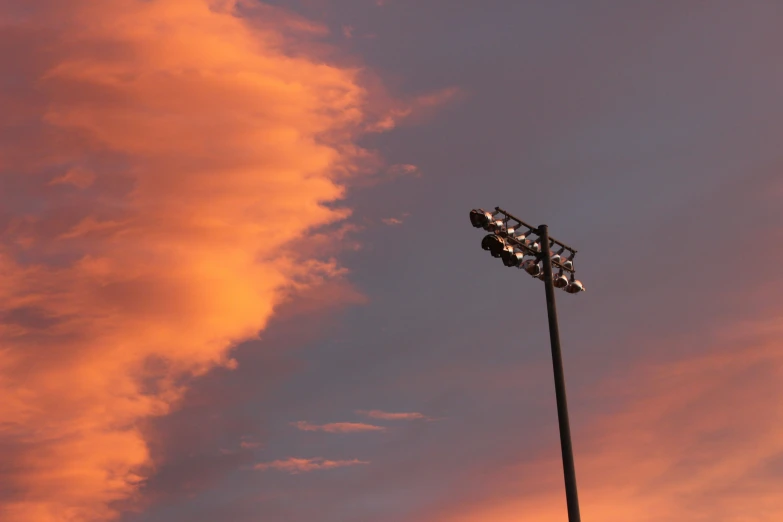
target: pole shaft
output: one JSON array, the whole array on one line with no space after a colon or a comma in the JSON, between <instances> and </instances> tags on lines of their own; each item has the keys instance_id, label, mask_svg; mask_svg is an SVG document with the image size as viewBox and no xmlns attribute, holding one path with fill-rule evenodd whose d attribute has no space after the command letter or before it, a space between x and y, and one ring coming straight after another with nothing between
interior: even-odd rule
<instances>
[{"instance_id":1,"label":"pole shaft","mask_svg":"<svg viewBox=\"0 0 783 522\"><path fill-rule=\"evenodd\" d=\"M543 256L543 265L549 327L558 415L561 446L569 522L581 522L577 490L575 469L567 406L565 380L557 319L551 260L550 242L547 225L541 225L538 230Z\"/></svg>"}]
</instances>

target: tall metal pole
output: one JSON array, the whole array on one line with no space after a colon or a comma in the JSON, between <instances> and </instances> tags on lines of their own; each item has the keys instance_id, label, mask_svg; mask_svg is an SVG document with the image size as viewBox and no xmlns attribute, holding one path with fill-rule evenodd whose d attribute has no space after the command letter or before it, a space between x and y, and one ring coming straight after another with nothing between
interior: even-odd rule
<instances>
[{"instance_id":1,"label":"tall metal pole","mask_svg":"<svg viewBox=\"0 0 783 522\"><path fill-rule=\"evenodd\" d=\"M540 225L538 230L543 256L543 265L549 327L553 365L559 426L569 522L581 522L577 490L575 469L566 398L565 381L557 319L551 260L550 242L547 225Z\"/></svg>"}]
</instances>

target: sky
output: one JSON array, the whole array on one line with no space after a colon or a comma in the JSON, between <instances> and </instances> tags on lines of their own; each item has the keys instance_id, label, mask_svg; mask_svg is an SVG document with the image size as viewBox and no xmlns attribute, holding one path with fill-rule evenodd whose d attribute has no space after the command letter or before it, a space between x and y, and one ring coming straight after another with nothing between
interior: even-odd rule
<instances>
[{"instance_id":1,"label":"sky","mask_svg":"<svg viewBox=\"0 0 783 522\"><path fill-rule=\"evenodd\" d=\"M782 5L772 2L538 2L427 0L3 0L0 11L0 520L7 522L495 522L567 520L543 283L504 265L479 248L482 232L469 226L469 209L501 206L579 250L574 263L587 292L557 297L581 513L585 522L776 522L783 519L783 307L783 275L776 265L783 252L783 120Z\"/></svg>"}]
</instances>

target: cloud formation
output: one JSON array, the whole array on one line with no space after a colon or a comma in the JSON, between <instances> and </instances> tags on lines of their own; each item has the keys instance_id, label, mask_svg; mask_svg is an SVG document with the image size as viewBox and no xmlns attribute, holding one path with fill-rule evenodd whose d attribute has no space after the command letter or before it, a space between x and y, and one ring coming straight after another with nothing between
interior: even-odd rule
<instances>
[{"instance_id":1,"label":"cloud formation","mask_svg":"<svg viewBox=\"0 0 783 522\"><path fill-rule=\"evenodd\" d=\"M356 432L379 431L383 431L387 429L384 427L364 423L346 422L330 423L318 425L303 421L299 421L291 423L300 430L305 431L318 431L330 433L349 433Z\"/></svg>"},{"instance_id":2,"label":"cloud formation","mask_svg":"<svg viewBox=\"0 0 783 522\"><path fill-rule=\"evenodd\" d=\"M387 412L379 410L357 410L356 413L370 418L385 420L406 420L429 419L428 417L421 413L415 412Z\"/></svg>"},{"instance_id":3,"label":"cloud formation","mask_svg":"<svg viewBox=\"0 0 783 522\"><path fill-rule=\"evenodd\" d=\"M373 121L364 126L367 132L385 132L396 128L404 123L411 124L419 124L431 117L436 111L446 105L456 101L466 94L456 87L448 87L423 95L417 96L405 102L394 100L387 96L377 95L379 100L383 100L382 105L386 106L385 110L376 116Z\"/></svg>"},{"instance_id":4,"label":"cloud formation","mask_svg":"<svg viewBox=\"0 0 783 522\"><path fill-rule=\"evenodd\" d=\"M342 274L334 259L307 257L289 246L311 230L346 219L349 211L323 204L339 200L345 192L340 180L361 170L369 156L353 142L363 119L364 90L357 84L355 72L287 51L291 43L281 31L307 36L318 33L318 27L270 8L259 18L247 18L262 5L228 0L16 1L4 2L0 8L0 48L6 81L0 83L0 113L5 121L0 143L0 434L4 467L0 476L0 518L5 522L104 521L116 517L112 502L129 498L154 468L139 422L172 411L191 379L219 365L235 367L228 350L262 330L276 307L291 292ZM361 462L312 460L289 465L322 469Z\"/></svg>"},{"instance_id":5,"label":"cloud formation","mask_svg":"<svg viewBox=\"0 0 783 522\"><path fill-rule=\"evenodd\" d=\"M416 165L410 164L397 164L391 165L387 168L387 173L393 176L403 176L407 175L414 176L420 176L420 169Z\"/></svg>"},{"instance_id":6,"label":"cloud formation","mask_svg":"<svg viewBox=\"0 0 783 522\"><path fill-rule=\"evenodd\" d=\"M291 474L296 474L314 471L369 464L369 462L356 459L348 460L326 460L322 458L312 458L308 459L298 458L289 458L284 460L277 460L272 462L255 464L254 469L259 470L264 470L273 469L287 472Z\"/></svg>"}]
</instances>

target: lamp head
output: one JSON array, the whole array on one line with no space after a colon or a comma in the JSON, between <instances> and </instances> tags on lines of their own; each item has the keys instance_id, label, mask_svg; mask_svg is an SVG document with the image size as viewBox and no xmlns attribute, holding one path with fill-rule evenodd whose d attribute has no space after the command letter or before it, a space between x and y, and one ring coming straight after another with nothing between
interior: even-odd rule
<instances>
[{"instance_id":1,"label":"lamp head","mask_svg":"<svg viewBox=\"0 0 783 522\"><path fill-rule=\"evenodd\" d=\"M542 272L539 264L537 260L533 259L528 259L523 262L521 266L526 272L532 276L538 276Z\"/></svg>"},{"instance_id":2,"label":"lamp head","mask_svg":"<svg viewBox=\"0 0 783 522\"><path fill-rule=\"evenodd\" d=\"M481 242L481 246L483 250L490 251L494 242L496 242L498 238L494 234L490 234L483 237Z\"/></svg>"},{"instance_id":3,"label":"lamp head","mask_svg":"<svg viewBox=\"0 0 783 522\"><path fill-rule=\"evenodd\" d=\"M506 231L506 223L502 220L493 220L484 228L491 233L500 234Z\"/></svg>"},{"instance_id":4,"label":"lamp head","mask_svg":"<svg viewBox=\"0 0 783 522\"><path fill-rule=\"evenodd\" d=\"M503 261L504 265L508 267L517 267L523 262L524 254L521 252L516 251L511 247L508 249L503 251L501 256Z\"/></svg>"},{"instance_id":5,"label":"lamp head","mask_svg":"<svg viewBox=\"0 0 783 522\"><path fill-rule=\"evenodd\" d=\"M482 249L489 251L492 256L497 258L501 256L502 250L508 246L503 238L494 234L488 234L483 238L481 243Z\"/></svg>"},{"instance_id":6,"label":"lamp head","mask_svg":"<svg viewBox=\"0 0 783 522\"><path fill-rule=\"evenodd\" d=\"M569 282L566 276L561 272L561 273L557 274L554 279L553 282L554 287L559 288L565 288L568 286Z\"/></svg>"},{"instance_id":7,"label":"lamp head","mask_svg":"<svg viewBox=\"0 0 783 522\"><path fill-rule=\"evenodd\" d=\"M470 220L473 227L478 228L486 228L492 220L493 216L490 212L486 211L483 209L474 209L470 211Z\"/></svg>"}]
</instances>

